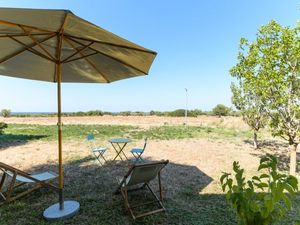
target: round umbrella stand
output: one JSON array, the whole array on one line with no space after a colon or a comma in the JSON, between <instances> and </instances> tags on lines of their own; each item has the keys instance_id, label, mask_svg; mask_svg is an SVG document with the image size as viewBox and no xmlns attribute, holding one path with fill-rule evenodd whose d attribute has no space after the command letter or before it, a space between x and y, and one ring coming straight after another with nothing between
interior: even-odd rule
<instances>
[{"instance_id":1,"label":"round umbrella stand","mask_svg":"<svg viewBox=\"0 0 300 225\"><path fill-rule=\"evenodd\" d=\"M69 218L73 216L78 212L80 208L80 204L76 201L64 201L64 205L63 209L60 209L60 205L61 204L57 203L49 207L44 211L43 216L46 220L51 221L55 221Z\"/></svg>"}]
</instances>

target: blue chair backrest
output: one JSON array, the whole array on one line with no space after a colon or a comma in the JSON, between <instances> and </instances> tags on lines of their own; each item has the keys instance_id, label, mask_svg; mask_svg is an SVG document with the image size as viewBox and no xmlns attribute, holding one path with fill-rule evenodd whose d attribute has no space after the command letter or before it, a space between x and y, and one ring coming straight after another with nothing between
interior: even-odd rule
<instances>
[{"instance_id":1,"label":"blue chair backrest","mask_svg":"<svg viewBox=\"0 0 300 225\"><path fill-rule=\"evenodd\" d=\"M92 134L88 134L87 137L88 142L89 141L94 140L94 135Z\"/></svg>"},{"instance_id":2,"label":"blue chair backrest","mask_svg":"<svg viewBox=\"0 0 300 225\"><path fill-rule=\"evenodd\" d=\"M147 145L147 142L148 138L146 136L144 145L143 150L144 151Z\"/></svg>"}]
</instances>

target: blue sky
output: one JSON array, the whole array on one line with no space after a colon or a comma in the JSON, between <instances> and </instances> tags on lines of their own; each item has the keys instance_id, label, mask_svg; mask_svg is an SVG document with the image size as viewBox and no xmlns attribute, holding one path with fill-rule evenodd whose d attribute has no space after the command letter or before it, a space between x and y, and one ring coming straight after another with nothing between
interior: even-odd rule
<instances>
[{"instance_id":1,"label":"blue sky","mask_svg":"<svg viewBox=\"0 0 300 225\"><path fill-rule=\"evenodd\" d=\"M234 0L189 0L185 1L173 0L153 0L149 1L127 0L52 0L46 1L30 0L0 0L0 6L4 7L70 9L73 13L131 41L158 52L148 76L139 77L107 84L62 84L62 110L66 112L75 111L84 111L97 109L107 111L146 111L155 110L166 111L185 107L185 88L188 88L188 109L196 109L209 110L219 103L231 106L230 99L231 95L230 88L231 78L228 71L236 62L239 39L244 36L252 41L259 27L273 19L284 25L294 27L299 19L300 13L300 2L293 0L286 1L280 0L250 0L246 1ZM51 112L56 111L56 85L52 83L33 81L0 76L0 109L8 108L15 112Z\"/></svg>"}]
</instances>

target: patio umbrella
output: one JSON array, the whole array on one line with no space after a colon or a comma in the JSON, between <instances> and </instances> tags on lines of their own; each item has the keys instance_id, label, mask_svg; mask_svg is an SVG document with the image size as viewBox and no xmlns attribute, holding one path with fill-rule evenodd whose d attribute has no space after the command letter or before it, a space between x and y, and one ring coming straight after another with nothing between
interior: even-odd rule
<instances>
[{"instance_id":1,"label":"patio umbrella","mask_svg":"<svg viewBox=\"0 0 300 225\"><path fill-rule=\"evenodd\" d=\"M0 8L0 74L9 76L57 83L58 119L58 153L59 175L59 202L45 210L44 215L47 219L52 220L59 219L71 216L79 210L79 203L72 201L63 201L63 188L62 151L62 131L61 108L61 82L100 83L108 83L123 79L147 74L156 55L154 51L149 50L126 40L111 33L75 15L71 11L65 10Z\"/></svg>"}]
</instances>

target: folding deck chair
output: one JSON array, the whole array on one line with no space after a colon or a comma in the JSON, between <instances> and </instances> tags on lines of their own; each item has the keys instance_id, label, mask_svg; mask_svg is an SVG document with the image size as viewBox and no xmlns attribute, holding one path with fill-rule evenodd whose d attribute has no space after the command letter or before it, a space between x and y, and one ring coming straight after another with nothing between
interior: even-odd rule
<instances>
[{"instance_id":1,"label":"folding deck chair","mask_svg":"<svg viewBox=\"0 0 300 225\"><path fill-rule=\"evenodd\" d=\"M9 203L17 199L38 189L42 187L47 187L51 188L55 190L59 189L55 186L49 183L51 181L58 177L58 175L52 172L45 172L33 175L26 173L25 172L8 165L1 162L0 163L0 173L2 170L2 177L0 181L0 196L4 201L0 202L0 205L7 203ZM23 185L25 184L34 184L34 186L24 191L13 196L14 189ZM3 189L5 181L9 177L11 178L6 190L4 191Z\"/></svg>"},{"instance_id":2,"label":"folding deck chair","mask_svg":"<svg viewBox=\"0 0 300 225\"><path fill-rule=\"evenodd\" d=\"M162 203L162 191L160 173L163 168L167 165L169 161L168 160L159 162L152 163L148 163L133 165L121 181L115 193L116 194L121 192L124 202L126 210L130 212L131 215L134 219L145 216L160 212L165 211L165 209ZM128 198L128 192L140 190L146 187L150 191L155 200L134 205L130 205ZM149 204L157 204L158 208L154 210L138 214L136 214L133 210ZM156 195L148 183L156 178L158 176L159 195L159 199Z\"/></svg>"},{"instance_id":3,"label":"folding deck chair","mask_svg":"<svg viewBox=\"0 0 300 225\"><path fill-rule=\"evenodd\" d=\"M145 138L145 140L143 148L134 148L130 150L130 151L134 157L136 162L140 161L144 161L144 158L143 160L142 155L147 145L147 138Z\"/></svg>"},{"instance_id":4,"label":"folding deck chair","mask_svg":"<svg viewBox=\"0 0 300 225\"><path fill-rule=\"evenodd\" d=\"M106 160L104 156L104 154L107 150L107 148L105 147L97 147L95 143L95 139L93 134L88 134L87 137L87 141L89 141L92 153L97 160L98 160L101 165L103 165L103 164L100 159L101 157L106 163Z\"/></svg>"}]
</instances>

